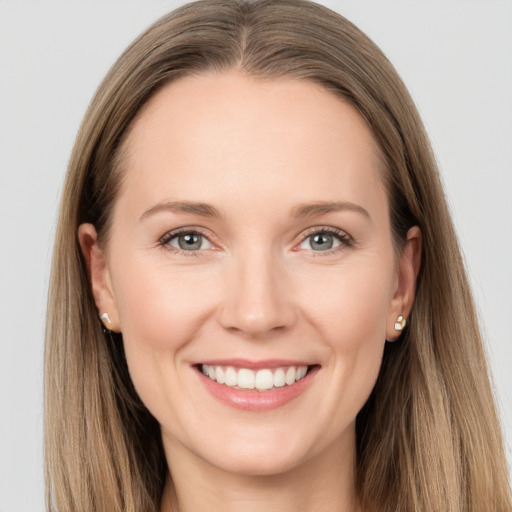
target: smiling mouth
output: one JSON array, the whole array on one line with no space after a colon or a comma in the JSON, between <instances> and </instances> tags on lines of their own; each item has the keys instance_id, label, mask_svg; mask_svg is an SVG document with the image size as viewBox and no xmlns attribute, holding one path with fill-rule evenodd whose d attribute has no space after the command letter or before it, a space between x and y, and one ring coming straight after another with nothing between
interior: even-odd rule
<instances>
[{"instance_id":1,"label":"smiling mouth","mask_svg":"<svg viewBox=\"0 0 512 512\"><path fill-rule=\"evenodd\" d=\"M263 392L290 386L303 379L317 365L307 366L288 366L273 368L265 368L254 370L247 368L236 368L232 366L226 366L202 364L196 366L199 371L211 380L236 390L253 391Z\"/></svg>"}]
</instances>

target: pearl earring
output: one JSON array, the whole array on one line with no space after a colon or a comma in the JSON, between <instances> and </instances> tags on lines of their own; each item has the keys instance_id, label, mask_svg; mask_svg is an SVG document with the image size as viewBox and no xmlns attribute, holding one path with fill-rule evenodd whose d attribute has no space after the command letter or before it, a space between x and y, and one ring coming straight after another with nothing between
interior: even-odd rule
<instances>
[{"instance_id":1,"label":"pearl earring","mask_svg":"<svg viewBox=\"0 0 512 512\"><path fill-rule=\"evenodd\" d=\"M399 332L401 332L404 328L406 325L406 320L401 314L397 319L394 325L394 329Z\"/></svg>"},{"instance_id":2,"label":"pearl earring","mask_svg":"<svg viewBox=\"0 0 512 512\"><path fill-rule=\"evenodd\" d=\"M104 324L112 325L112 322L108 314L108 313L104 312L100 317L100 318Z\"/></svg>"}]
</instances>

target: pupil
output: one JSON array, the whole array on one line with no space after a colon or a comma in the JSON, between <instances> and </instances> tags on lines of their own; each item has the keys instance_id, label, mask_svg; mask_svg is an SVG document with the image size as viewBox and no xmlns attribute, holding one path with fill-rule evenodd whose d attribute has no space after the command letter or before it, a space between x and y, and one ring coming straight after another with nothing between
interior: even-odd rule
<instances>
[{"instance_id":1,"label":"pupil","mask_svg":"<svg viewBox=\"0 0 512 512\"><path fill-rule=\"evenodd\" d=\"M181 249L188 250L199 249L201 245L201 240L199 236L195 234L186 234L179 237L179 245Z\"/></svg>"},{"instance_id":2,"label":"pupil","mask_svg":"<svg viewBox=\"0 0 512 512\"><path fill-rule=\"evenodd\" d=\"M332 235L322 234L317 234L313 236L313 240L310 246L314 249L321 250L327 250L332 248L333 243L333 239Z\"/></svg>"}]
</instances>

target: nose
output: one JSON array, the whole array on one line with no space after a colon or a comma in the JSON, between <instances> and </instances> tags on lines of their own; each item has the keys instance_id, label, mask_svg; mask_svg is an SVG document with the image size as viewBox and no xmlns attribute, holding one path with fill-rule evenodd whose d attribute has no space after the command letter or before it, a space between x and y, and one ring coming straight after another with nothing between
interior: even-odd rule
<instances>
[{"instance_id":1,"label":"nose","mask_svg":"<svg viewBox=\"0 0 512 512\"><path fill-rule=\"evenodd\" d=\"M226 272L228 275L218 321L227 330L239 333L252 338L265 338L272 334L289 329L296 320L296 312L293 302L293 294L285 268L278 258L272 255L268 249L248 252L239 258L234 258Z\"/></svg>"}]
</instances>

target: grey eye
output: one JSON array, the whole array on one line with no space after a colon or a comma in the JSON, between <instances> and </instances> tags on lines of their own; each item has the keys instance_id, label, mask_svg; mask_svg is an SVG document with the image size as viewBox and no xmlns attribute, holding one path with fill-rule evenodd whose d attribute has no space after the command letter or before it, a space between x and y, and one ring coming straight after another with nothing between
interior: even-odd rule
<instances>
[{"instance_id":1,"label":"grey eye","mask_svg":"<svg viewBox=\"0 0 512 512\"><path fill-rule=\"evenodd\" d=\"M198 233L190 232L192 233L184 233L176 236L171 239L169 243L170 246L186 251L195 251L208 248L211 246L208 240L202 235Z\"/></svg>"},{"instance_id":2,"label":"grey eye","mask_svg":"<svg viewBox=\"0 0 512 512\"><path fill-rule=\"evenodd\" d=\"M309 236L301 243L300 247L303 249L318 251L324 251L332 249L339 246L341 243L339 239L334 235L329 233L323 232L319 232Z\"/></svg>"}]
</instances>

